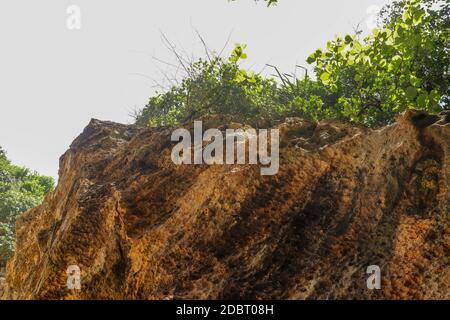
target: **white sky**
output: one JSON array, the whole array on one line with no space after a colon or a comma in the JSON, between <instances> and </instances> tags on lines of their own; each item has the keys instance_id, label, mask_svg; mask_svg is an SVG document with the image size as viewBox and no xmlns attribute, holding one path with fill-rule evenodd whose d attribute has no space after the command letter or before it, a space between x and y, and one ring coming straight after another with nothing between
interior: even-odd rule
<instances>
[{"instance_id":1,"label":"white sky","mask_svg":"<svg viewBox=\"0 0 450 320\"><path fill-rule=\"evenodd\" d=\"M277 65L284 72L291 72L296 64L306 65L305 60L308 55L338 34L350 33L360 21L362 29L366 28L367 10L374 5L381 7L390 0L282 0L278 7L267 9L263 3L256 4L251 0L241 0L231 3L226 0L23 0L0 0L0 142L13 162L57 178L58 161L75 137L80 134L91 118L127 123L132 122L131 111L143 106L154 91L152 80L164 83L164 77L159 70L168 67L155 61L154 57L171 62L176 61L161 41L161 31L180 49L196 56L203 56L203 49L194 29L199 31L211 49L221 50L229 35L232 31L228 53L235 42L248 44L249 58L245 66L260 71L266 63ZM68 30L66 26L68 5L78 5L81 9L81 30Z\"/></svg>"}]
</instances>

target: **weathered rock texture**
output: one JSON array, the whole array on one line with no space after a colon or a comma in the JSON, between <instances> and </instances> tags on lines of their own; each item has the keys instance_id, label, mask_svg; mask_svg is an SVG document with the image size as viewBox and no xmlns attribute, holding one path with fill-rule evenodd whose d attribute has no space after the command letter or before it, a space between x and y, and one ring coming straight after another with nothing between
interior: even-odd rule
<instances>
[{"instance_id":1,"label":"weathered rock texture","mask_svg":"<svg viewBox=\"0 0 450 320\"><path fill-rule=\"evenodd\" d=\"M5 270L2 268L0 268L0 297L2 296L4 289L5 284L5 280L4 276L5 274Z\"/></svg>"},{"instance_id":2,"label":"weathered rock texture","mask_svg":"<svg viewBox=\"0 0 450 320\"><path fill-rule=\"evenodd\" d=\"M17 251L7 267L7 282L3 299L205 299L214 298L301 299L334 298L383 299L447 299L449 290L450 202L450 113L430 116L416 112L409 112L399 117L396 124L377 130L357 128L331 121L318 123L292 119L278 126L281 131L281 170L276 176L261 176L259 167L254 165L174 165L170 157L172 128L144 129L94 119L60 160L60 177L57 189L47 197L42 205L24 214L17 223ZM366 268L370 265L380 265L383 277L381 290L368 290ZM82 290L66 289L67 268L70 264L81 267Z\"/></svg>"}]
</instances>

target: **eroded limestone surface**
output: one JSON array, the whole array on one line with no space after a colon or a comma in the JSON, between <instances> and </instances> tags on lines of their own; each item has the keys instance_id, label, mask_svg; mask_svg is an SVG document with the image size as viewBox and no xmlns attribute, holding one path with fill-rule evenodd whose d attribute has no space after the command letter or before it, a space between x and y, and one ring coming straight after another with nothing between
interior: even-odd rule
<instances>
[{"instance_id":1,"label":"eroded limestone surface","mask_svg":"<svg viewBox=\"0 0 450 320\"><path fill-rule=\"evenodd\" d=\"M281 133L280 170L276 176L261 176L258 165L173 165L170 155L173 144L169 138L174 128L143 129L94 119L60 159L60 178L56 190L47 196L42 205L27 212L17 222L17 252L8 265L4 299L208 299L212 298L303 299L348 299L414 299L449 298L450 194L450 113L433 116L411 111L398 118L396 123L378 130L359 128L333 121L313 122L293 118L277 126ZM366 268L370 265L380 265L383 279L381 290L368 290ZM77 265L81 268L82 287L80 291L66 289L68 265Z\"/></svg>"}]
</instances>

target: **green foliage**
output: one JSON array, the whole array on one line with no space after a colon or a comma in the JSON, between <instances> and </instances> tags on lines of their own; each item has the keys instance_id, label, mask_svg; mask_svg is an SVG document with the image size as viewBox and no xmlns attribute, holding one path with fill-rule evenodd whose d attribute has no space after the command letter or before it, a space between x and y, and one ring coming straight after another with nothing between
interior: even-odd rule
<instances>
[{"instance_id":1,"label":"green foliage","mask_svg":"<svg viewBox=\"0 0 450 320\"><path fill-rule=\"evenodd\" d=\"M306 77L300 80L282 73L275 68L278 77L266 78L240 67L240 62L247 58L245 45L237 44L227 60L216 56L205 60L201 59L189 66L186 77L180 85L172 87L167 93L157 93L136 117L137 124L151 126L172 125L209 114L220 114L231 115L240 121L258 123L282 119L288 116L296 116L317 120L329 118L375 127L391 123L395 115L410 107L436 113L449 106L450 93L449 64L449 3L438 0L403 0L386 7L381 14L382 27L376 29L364 39L360 39L359 34L340 37L328 42L325 49L318 49L308 57L307 62L314 65L317 81Z\"/></svg>"},{"instance_id":2,"label":"green foliage","mask_svg":"<svg viewBox=\"0 0 450 320\"><path fill-rule=\"evenodd\" d=\"M2 148L0 146L0 266L4 266L6 262L14 252L15 230L15 223L18 216L22 213L40 204L47 193L53 190L54 186L54 182L52 178L40 175L34 172L30 172L28 169L11 164Z\"/></svg>"},{"instance_id":3,"label":"green foliage","mask_svg":"<svg viewBox=\"0 0 450 320\"><path fill-rule=\"evenodd\" d=\"M256 126L260 123L281 119L290 116L297 116L316 120L326 117L326 113L321 109L324 103L334 103L332 93L320 83L313 81L309 78L292 80L288 77L279 73L280 78L278 82L273 78L264 78L260 75L240 68L239 63L246 58L245 45L237 44L228 59L214 56L209 60L201 59L189 66L187 71L189 75L177 86L164 93L158 93L150 99L148 103L136 117L136 124L144 126L148 125L154 127L164 125L173 125L207 115L220 114L230 116L236 120L245 123L251 123Z\"/></svg>"},{"instance_id":4,"label":"green foliage","mask_svg":"<svg viewBox=\"0 0 450 320\"><path fill-rule=\"evenodd\" d=\"M385 25L381 28L373 30L373 33L361 40L356 36L347 35L328 42L325 49L314 52L308 59L308 63L315 63L315 70L320 81L328 88L339 96L338 103L329 110L332 117L370 126L384 125L392 122L394 115L408 108L420 109L435 113L448 106L449 88L449 45L448 10L446 19L442 16L440 22L435 19L437 15L442 13L445 7L443 1L438 9L425 6L418 0L410 0L397 3L392 11L383 11Z\"/></svg>"},{"instance_id":5,"label":"green foliage","mask_svg":"<svg viewBox=\"0 0 450 320\"><path fill-rule=\"evenodd\" d=\"M189 66L187 71L189 76L184 79L179 86L173 87L168 92L151 97L149 102L137 117L137 124L155 126L173 124L211 114L219 114L234 115L245 121L263 115L269 117L270 108L265 108L272 105L272 97L277 86L273 79L266 79L252 72L248 72L239 67L239 62L247 57L244 52L245 46L237 44L228 60L215 56L208 60L201 59Z\"/></svg>"},{"instance_id":6,"label":"green foliage","mask_svg":"<svg viewBox=\"0 0 450 320\"><path fill-rule=\"evenodd\" d=\"M273 6L278 4L278 0L263 0L268 3L267 4L268 7Z\"/></svg>"}]
</instances>

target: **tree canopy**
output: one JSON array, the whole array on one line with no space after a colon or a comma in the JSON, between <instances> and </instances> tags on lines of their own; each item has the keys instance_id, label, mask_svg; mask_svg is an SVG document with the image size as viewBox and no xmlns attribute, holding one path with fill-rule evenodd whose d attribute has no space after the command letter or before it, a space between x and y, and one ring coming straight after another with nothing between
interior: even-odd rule
<instances>
[{"instance_id":1,"label":"tree canopy","mask_svg":"<svg viewBox=\"0 0 450 320\"><path fill-rule=\"evenodd\" d=\"M15 223L18 216L22 213L40 204L47 193L53 190L54 186L54 182L53 178L40 175L26 168L14 165L7 159L6 154L0 146L0 267L5 265L6 261L10 258L14 251L15 233Z\"/></svg>"},{"instance_id":2,"label":"tree canopy","mask_svg":"<svg viewBox=\"0 0 450 320\"><path fill-rule=\"evenodd\" d=\"M324 50L319 49L308 58L308 62L314 64L317 76L324 85L340 97L334 107L329 108L329 116L360 123L370 126L386 124L392 121L394 115L411 107L435 113L448 106L449 92L449 68L450 64L449 47L449 28L448 3L437 1L426 1L422 3L418 0L409 0L395 3L382 12L383 25L373 30L372 34L360 40L357 35L347 35L328 42Z\"/></svg>"}]
</instances>

